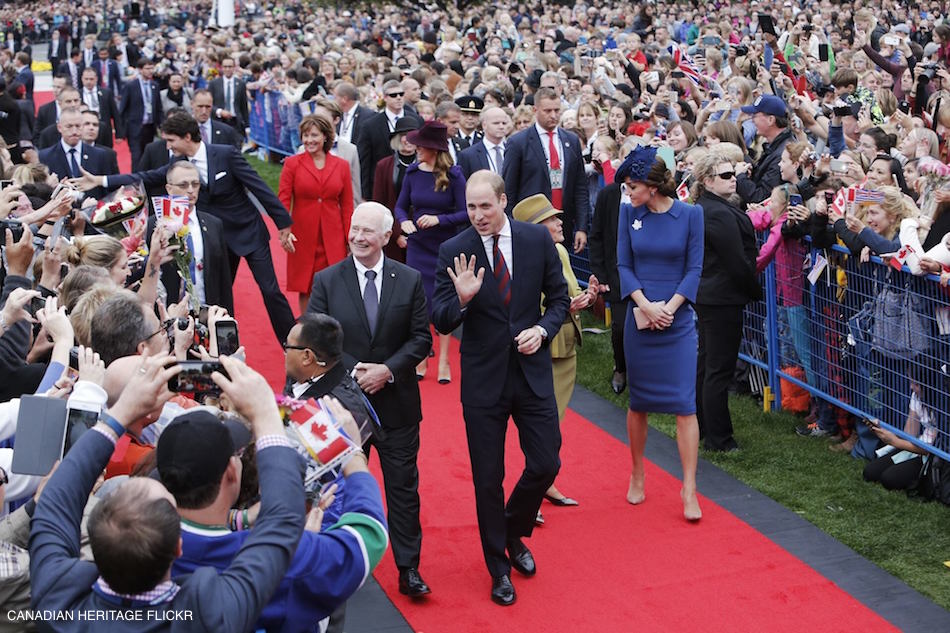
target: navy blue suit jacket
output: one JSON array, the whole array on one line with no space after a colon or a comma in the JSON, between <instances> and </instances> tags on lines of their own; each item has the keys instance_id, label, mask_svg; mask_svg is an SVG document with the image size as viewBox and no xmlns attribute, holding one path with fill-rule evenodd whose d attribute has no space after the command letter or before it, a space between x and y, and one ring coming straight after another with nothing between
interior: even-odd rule
<instances>
[{"instance_id":1,"label":"navy blue suit jacket","mask_svg":"<svg viewBox=\"0 0 950 633\"><path fill-rule=\"evenodd\" d=\"M119 115L124 124L125 134L130 138L138 137L144 116L144 104L142 92L141 81L137 78L122 85L119 109ZM158 85L153 79L151 83L152 91L152 123L158 127L158 122L162 120L162 110Z\"/></svg>"},{"instance_id":2,"label":"navy blue suit jacket","mask_svg":"<svg viewBox=\"0 0 950 633\"><path fill-rule=\"evenodd\" d=\"M197 207L221 219L224 226L224 234L230 251L239 256L245 256L262 247L268 247L269 233L260 213L250 196L257 200L279 229L291 226L292 222L291 216L271 189L233 146L212 144L207 146L208 160L208 183L201 187ZM164 185L168 164L152 170L108 177L109 189L141 180L147 188Z\"/></svg>"},{"instance_id":3,"label":"navy blue suit jacket","mask_svg":"<svg viewBox=\"0 0 950 633\"><path fill-rule=\"evenodd\" d=\"M81 167L91 173L101 175L109 175L116 172L111 172L112 164L109 155L100 148L81 143L77 159ZM61 179L73 177L69 169L67 156L63 149L62 143L57 142L53 145L39 151L39 161L49 167L50 171L56 174Z\"/></svg>"},{"instance_id":4,"label":"navy blue suit jacket","mask_svg":"<svg viewBox=\"0 0 950 633\"><path fill-rule=\"evenodd\" d=\"M547 342L557 334L567 315L569 306L568 289L554 243L545 227L511 220L512 237L511 300L507 310L504 306L480 235L472 227L441 244L436 272L436 284L432 301L432 320L438 332L449 333L465 322L461 345L461 402L465 405L488 407L496 405L507 379L510 355L515 354L526 379L536 397L545 399L554 397L551 355L544 346L532 355L519 354L514 339L521 331L539 324L548 332ZM453 283L446 271L459 254L476 255L476 269L485 268L484 279L479 291L463 312ZM542 294L546 311L541 315Z\"/></svg>"},{"instance_id":5,"label":"navy blue suit jacket","mask_svg":"<svg viewBox=\"0 0 950 633\"><path fill-rule=\"evenodd\" d=\"M510 216L513 208L519 201L541 192L551 199L551 185L547 169L547 161L541 139L534 125L511 136L505 147L505 160L503 175L508 203L506 211ZM588 231L590 208L587 182L581 150L581 144L577 136L567 130L556 128L563 150L562 165L564 221L565 225L565 240L569 245L573 240L573 231Z\"/></svg>"},{"instance_id":6,"label":"navy blue suit jacket","mask_svg":"<svg viewBox=\"0 0 950 633\"><path fill-rule=\"evenodd\" d=\"M15 80L21 83L26 89L25 99L32 101L34 92L34 75L29 66L25 66L16 76Z\"/></svg>"},{"instance_id":7,"label":"navy blue suit jacket","mask_svg":"<svg viewBox=\"0 0 950 633\"><path fill-rule=\"evenodd\" d=\"M118 63L112 59L106 60L106 88L114 94L121 90L122 84ZM97 75L97 86L102 87L102 65L101 60L97 59L91 64Z\"/></svg>"},{"instance_id":8,"label":"navy blue suit jacket","mask_svg":"<svg viewBox=\"0 0 950 633\"><path fill-rule=\"evenodd\" d=\"M491 170L491 163L488 156L487 149L482 141L480 141L458 153L457 163L462 170L467 181L474 172L481 170Z\"/></svg>"}]
</instances>

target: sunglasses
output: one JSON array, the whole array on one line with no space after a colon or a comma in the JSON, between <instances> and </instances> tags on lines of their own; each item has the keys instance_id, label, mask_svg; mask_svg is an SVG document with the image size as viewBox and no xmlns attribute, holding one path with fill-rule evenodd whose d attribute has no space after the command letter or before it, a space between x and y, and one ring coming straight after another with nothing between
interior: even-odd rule
<instances>
[{"instance_id":1,"label":"sunglasses","mask_svg":"<svg viewBox=\"0 0 950 633\"><path fill-rule=\"evenodd\" d=\"M406 92L395 92L393 93L387 93L385 96L393 98L403 97L405 93Z\"/></svg>"},{"instance_id":2,"label":"sunglasses","mask_svg":"<svg viewBox=\"0 0 950 633\"><path fill-rule=\"evenodd\" d=\"M281 347L285 352L289 350L297 350L301 351L310 349L309 347L303 346L292 345L286 342L281 343Z\"/></svg>"},{"instance_id":3,"label":"sunglasses","mask_svg":"<svg viewBox=\"0 0 950 633\"><path fill-rule=\"evenodd\" d=\"M727 171L729 172L725 172L716 174L720 179L725 180L729 180L734 179L736 175L734 171Z\"/></svg>"}]
</instances>

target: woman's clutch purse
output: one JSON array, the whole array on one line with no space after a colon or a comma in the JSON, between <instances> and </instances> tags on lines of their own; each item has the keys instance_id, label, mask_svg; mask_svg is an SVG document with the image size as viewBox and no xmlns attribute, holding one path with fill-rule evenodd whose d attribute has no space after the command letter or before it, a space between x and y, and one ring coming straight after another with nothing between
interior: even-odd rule
<instances>
[{"instance_id":1,"label":"woman's clutch purse","mask_svg":"<svg viewBox=\"0 0 950 633\"><path fill-rule=\"evenodd\" d=\"M635 320L637 329L640 330L650 329L650 323L649 319L645 313L638 307L633 307L633 313Z\"/></svg>"}]
</instances>

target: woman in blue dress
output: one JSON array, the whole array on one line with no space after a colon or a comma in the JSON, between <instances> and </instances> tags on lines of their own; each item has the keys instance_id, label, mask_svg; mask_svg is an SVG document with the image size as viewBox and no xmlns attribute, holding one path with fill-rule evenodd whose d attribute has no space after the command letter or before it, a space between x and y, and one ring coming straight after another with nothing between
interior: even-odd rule
<instances>
[{"instance_id":1,"label":"woman in blue dress","mask_svg":"<svg viewBox=\"0 0 950 633\"><path fill-rule=\"evenodd\" d=\"M697 361L697 335L691 303L695 301L702 270L704 251L704 225L702 208L676 200L673 176L662 160L657 158L655 148L638 147L628 155L616 174L615 181L622 183L630 202L621 204L618 225L618 264L622 295L631 298L626 316L624 346L627 362L629 405L627 424L633 464L627 499L632 505L644 502L644 452L647 433L647 412L676 414L677 440L683 472L682 499L685 519L695 521L702 517L696 494L696 474L699 434L696 412L695 386Z\"/></svg>"}]
</instances>

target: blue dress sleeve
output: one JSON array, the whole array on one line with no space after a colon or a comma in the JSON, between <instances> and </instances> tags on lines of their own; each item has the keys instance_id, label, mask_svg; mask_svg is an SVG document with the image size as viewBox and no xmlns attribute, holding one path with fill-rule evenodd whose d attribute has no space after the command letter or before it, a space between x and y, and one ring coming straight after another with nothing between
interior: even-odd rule
<instances>
[{"instance_id":1,"label":"blue dress sleeve","mask_svg":"<svg viewBox=\"0 0 950 633\"><path fill-rule=\"evenodd\" d=\"M629 203L621 204L618 222L618 232L617 259L620 278L620 293L622 298L628 297L637 290L642 289L643 285L637 277L634 268L634 257L629 230L633 208Z\"/></svg>"},{"instance_id":2,"label":"blue dress sleeve","mask_svg":"<svg viewBox=\"0 0 950 633\"><path fill-rule=\"evenodd\" d=\"M684 205L687 211L688 225L687 247L684 276L677 288L676 293L681 295L691 303L695 303L702 272L704 257L704 229L703 208L698 205ZM674 204L682 204L678 202Z\"/></svg>"},{"instance_id":3,"label":"blue dress sleeve","mask_svg":"<svg viewBox=\"0 0 950 633\"><path fill-rule=\"evenodd\" d=\"M453 195L454 205L454 211L446 213L442 217L448 225L455 226L469 223L466 202L466 180L462 171L458 165L453 165L449 171L450 182L449 187Z\"/></svg>"},{"instance_id":4,"label":"blue dress sleeve","mask_svg":"<svg viewBox=\"0 0 950 633\"><path fill-rule=\"evenodd\" d=\"M396 222L400 224L410 218L409 212L411 205L412 171L409 167L404 177L397 201L393 210Z\"/></svg>"}]
</instances>

